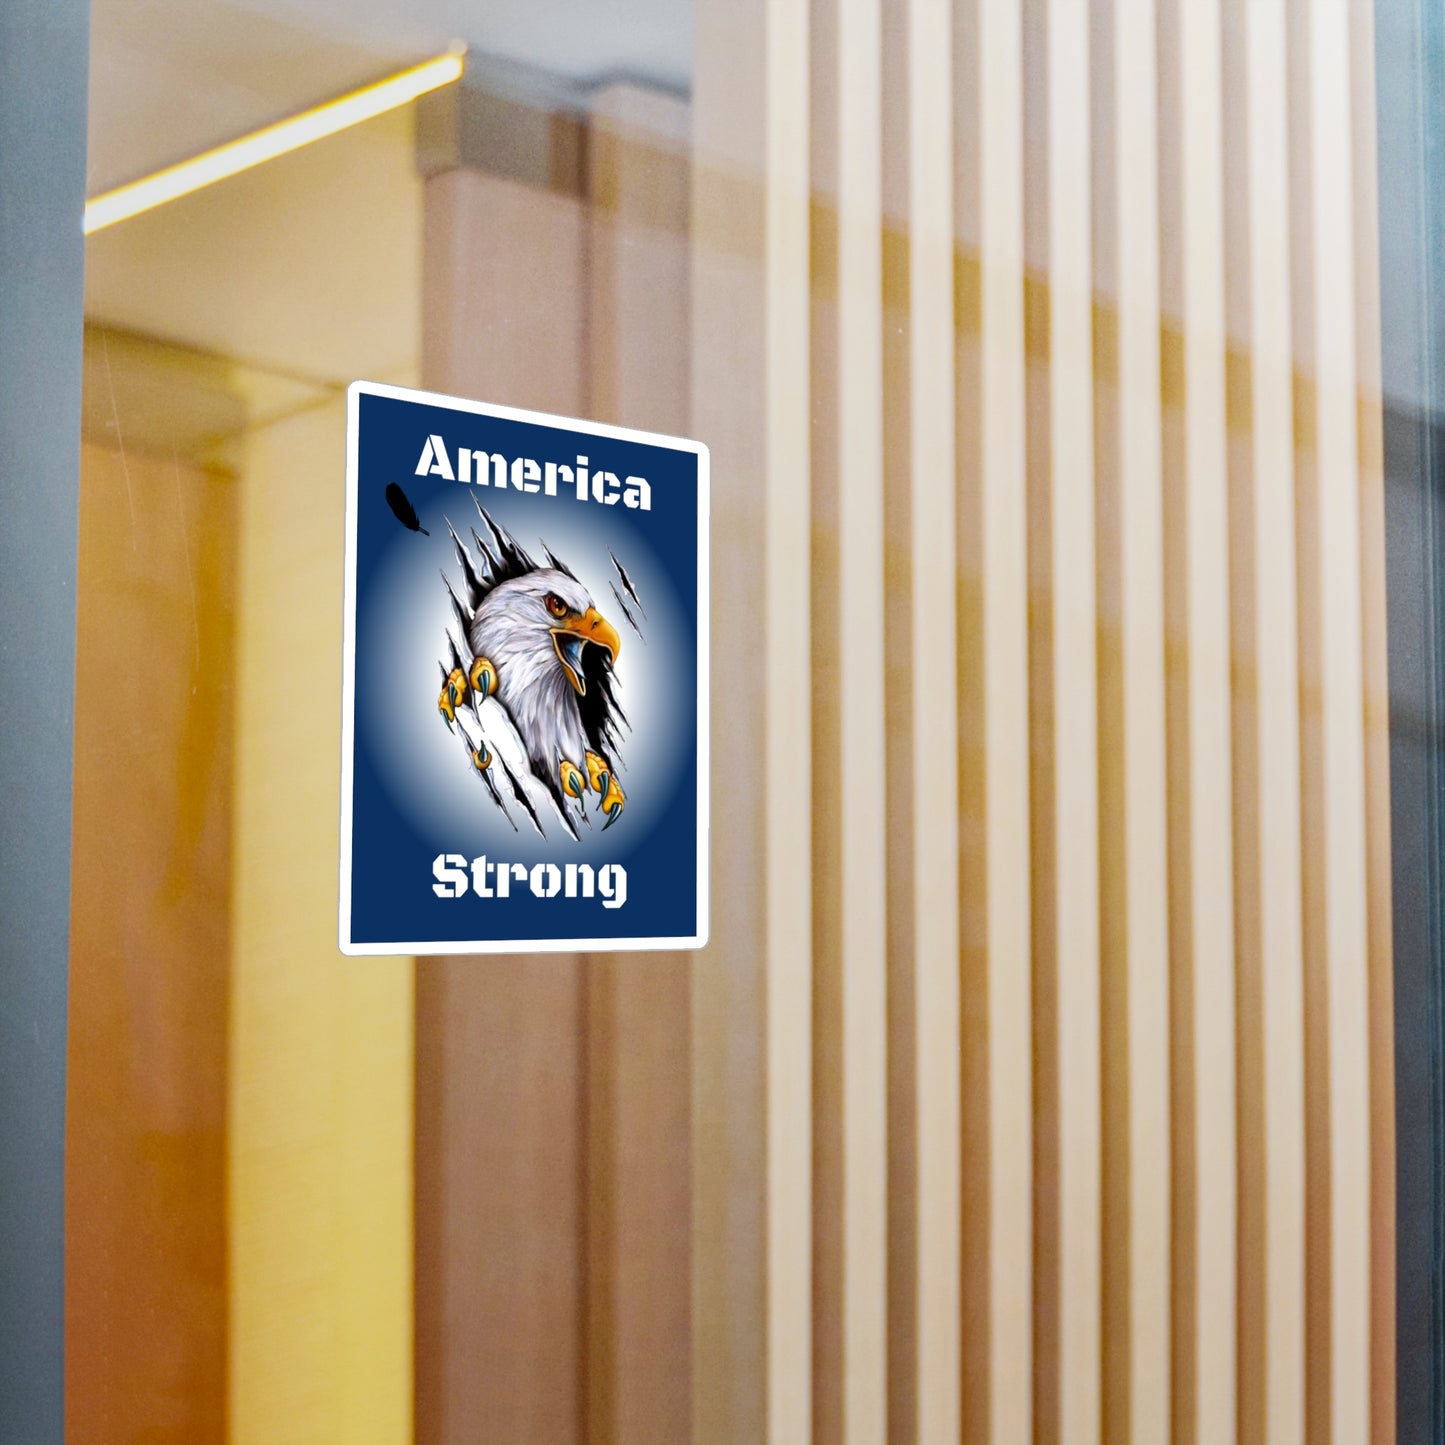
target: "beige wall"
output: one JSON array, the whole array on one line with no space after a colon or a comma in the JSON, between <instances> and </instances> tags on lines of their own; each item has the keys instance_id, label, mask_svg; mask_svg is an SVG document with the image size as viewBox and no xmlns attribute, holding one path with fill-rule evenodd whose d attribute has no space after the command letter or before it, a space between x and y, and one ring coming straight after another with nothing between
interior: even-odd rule
<instances>
[{"instance_id":1,"label":"beige wall","mask_svg":"<svg viewBox=\"0 0 1445 1445\"><path fill-rule=\"evenodd\" d=\"M690 1224L689 964L685 955L421 959L417 974L417 1440L462 1443L477 1437L545 1442L672 1442L686 1437L690 1408ZM586 168L560 177L546 165L523 177L478 162L444 168L426 181L425 374L428 387L489 400L682 433L687 428L688 306L686 107L675 98L621 84L591 97Z\"/></svg>"},{"instance_id":2,"label":"beige wall","mask_svg":"<svg viewBox=\"0 0 1445 1445\"><path fill-rule=\"evenodd\" d=\"M341 589L345 408L340 400L247 434L240 506L236 696L236 814L229 1046L229 1439L234 1442L378 1442L410 1440L412 1300L412 967L409 959L342 959L336 951Z\"/></svg>"},{"instance_id":3,"label":"beige wall","mask_svg":"<svg viewBox=\"0 0 1445 1445\"><path fill-rule=\"evenodd\" d=\"M120 728L92 709L97 734L77 759L77 821L94 848L77 850L70 1176L72 1426L80 1438L401 1443L412 1431L412 975L409 960L342 960L336 950L345 383L356 376L415 382L420 348L421 183L414 166L412 113L400 111L92 237L87 248L88 318L111 326L87 351L85 425L106 447L86 449L80 590L91 627L80 678L119 669ZM110 927L120 884L135 926ZM101 849L107 838L124 853L120 872Z\"/></svg>"},{"instance_id":4,"label":"beige wall","mask_svg":"<svg viewBox=\"0 0 1445 1445\"><path fill-rule=\"evenodd\" d=\"M134 433L127 451L90 441L82 448L77 657L77 711L72 878L66 1185L66 1438L78 1445L145 1439L176 1445L223 1435L226 1371L227 960L232 928L227 899L233 855L235 476L150 450Z\"/></svg>"}]
</instances>

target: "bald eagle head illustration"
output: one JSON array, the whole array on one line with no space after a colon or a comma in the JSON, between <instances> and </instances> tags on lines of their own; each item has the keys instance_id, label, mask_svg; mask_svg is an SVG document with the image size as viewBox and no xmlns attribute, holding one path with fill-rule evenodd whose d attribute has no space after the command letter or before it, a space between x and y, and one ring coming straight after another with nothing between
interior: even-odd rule
<instances>
[{"instance_id":1,"label":"bald eagle head illustration","mask_svg":"<svg viewBox=\"0 0 1445 1445\"><path fill-rule=\"evenodd\" d=\"M587 795L595 793L607 828L619 819L626 799L615 775L619 728L628 726L617 699L615 666L621 651L620 637L577 576L548 549L542 565L529 556L478 502L477 510L489 533L486 541L473 528L469 547L447 521L463 576L460 589L446 581L459 636L450 639L451 669L443 663L443 689L437 706L449 725L456 725L458 709L466 702L481 733L484 705L495 702L519 740L531 774L549 793L566 828L575 836L574 814L585 819ZM505 806L491 774L492 752L483 737L472 738L462 731L474 769L482 775L499 806ZM541 830L542 824L504 758L501 766L514 796Z\"/></svg>"}]
</instances>

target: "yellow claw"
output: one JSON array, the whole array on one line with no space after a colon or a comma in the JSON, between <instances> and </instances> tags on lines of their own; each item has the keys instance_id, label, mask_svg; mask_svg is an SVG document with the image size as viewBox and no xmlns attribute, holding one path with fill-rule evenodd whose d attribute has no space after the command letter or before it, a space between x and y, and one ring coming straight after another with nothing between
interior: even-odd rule
<instances>
[{"instance_id":1,"label":"yellow claw","mask_svg":"<svg viewBox=\"0 0 1445 1445\"><path fill-rule=\"evenodd\" d=\"M492 663L484 657L477 657L472 662L468 671L464 673L460 667L452 669L446 678L438 700L438 712L451 727L455 722L456 710L466 698L469 688L481 702L497 691L497 673Z\"/></svg>"},{"instance_id":2,"label":"yellow claw","mask_svg":"<svg viewBox=\"0 0 1445 1445\"><path fill-rule=\"evenodd\" d=\"M484 743L480 748L471 752L471 758L474 769L480 773L484 771L489 767L492 760L491 754L485 747Z\"/></svg>"},{"instance_id":3,"label":"yellow claw","mask_svg":"<svg viewBox=\"0 0 1445 1445\"><path fill-rule=\"evenodd\" d=\"M597 754L589 750L585 754L585 761L590 787L595 791L601 792L604 786L600 780L604 774L611 774L606 762Z\"/></svg>"},{"instance_id":4,"label":"yellow claw","mask_svg":"<svg viewBox=\"0 0 1445 1445\"><path fill-rule=\"evenodd\" d=\"M438 711L450 727L455 721L455 712L465 696L467 685L466 679L460 669L453 669L448 675L439 696Z\"/></svg>"},{"instance_id":5,"label":"yellow claw","mask_svg":"<svg viewBox=\"0 0 1445 1445\"><path fill-rule=\"evenodd\" d=\"M625 795L617 782L612 768L597 754L589 750L585 755L589 782L592 789L602 795L599 807L609 818L609 826L625 803Z\"/></svg>"},{"instance_id":6,"label":"yellow claw","mask_svg":"<svg viewBox=\"0 0 1445 1445\"><path fill-rule=\"evenodd\" d=\"M567 796L581 800L587 788L587 784L580 769L569 760L563 759L560 764L560 780L563 793Z\"/></svg>"},{"instance_id":7,"label":"yellow claw","mask_svg":"<svg viewBox=\"0 0 1445 1445\"><path fill-rule=\"evenodd\" d=\"M477 656L472 662L469 671L468 678L469 684L482 702L497 691L497 674L493 665L485 656Z\"/></svg>"}]
</instances>

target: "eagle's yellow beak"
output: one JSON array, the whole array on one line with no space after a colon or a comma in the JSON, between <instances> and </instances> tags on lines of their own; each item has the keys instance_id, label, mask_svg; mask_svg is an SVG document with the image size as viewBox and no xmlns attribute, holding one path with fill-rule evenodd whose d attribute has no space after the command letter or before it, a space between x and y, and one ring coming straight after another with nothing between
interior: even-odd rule
<instances>
[{"instance_id":1,"label":"eagle's yellow beak","mask_svg":"<svg viewBox=\"0 0 1445 1445\"><path fill-rule=\"evenodd\" d=\"M581 656L583 644L590 643L606 647L614 663L620 651L620 638L615 628L592 606L584 614L572 616L552 629L554 646L571 684L579 694L585 694L586 684L582 673Z\"/></svg>"}]
</instances>

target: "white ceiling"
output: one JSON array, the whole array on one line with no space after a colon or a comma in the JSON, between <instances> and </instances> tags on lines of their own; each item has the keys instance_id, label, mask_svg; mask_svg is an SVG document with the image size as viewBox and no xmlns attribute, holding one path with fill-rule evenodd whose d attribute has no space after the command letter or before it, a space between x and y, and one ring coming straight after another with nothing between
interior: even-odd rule
<instances>
[{"instance_id":1,"label":"white ceiling","mask_svg":"<svg viewBox=\"0 0 1445 1445\"><path fill-rule=\"evenodd\" d=\"M625 74L685 89L691 73L692 0L92 0L89 192L95 194L443 49L458 39L483 52L532 63L584 81Z\"/></svg>"},{"instance_id":2,"label":"white ceiling","mask_svg":"<svg viewBox=\"0 0 1445 1445\"><path fill-rule=\"evenodd\" d=\"M490 53L528 62L579 79L598 79L623 73L685 89L692 70L692 0L248 0L254 11L342 36L366 37L371 43L394 48L435 47L457 38Z\"/></svg>"},{"instance_id":3,"label":"white ceiling","mask_svg":"<svg viewBox=\"0 0 1445 1445\"><path fill-rule=\"evenodd\" d=\"M339 387L359 375L414 383L421 335L422 183L414 164L412 115L401 109L96 233L86 243L86 315L92 322L174 343L312 385Z\"/></svg>"},{"instance_id":4,"label":"white ceiling","mask_svg":"<svg viewBox=\"0 0 1445 1445\"><path fill-rule=\"evenodd\" d=\"M416 384L420 365L423 191L412 152L413 114L404 109L91 236L87 244L86 317L105 326L198 350L235 366L238 389L253 372L269 386L331 390L358 376ZM623 73L685 86L690 69L691 0L92 0L90 195L178 160L465 40L476 50L541 65L585 81Z\"/></svg>"}]
</instances>

